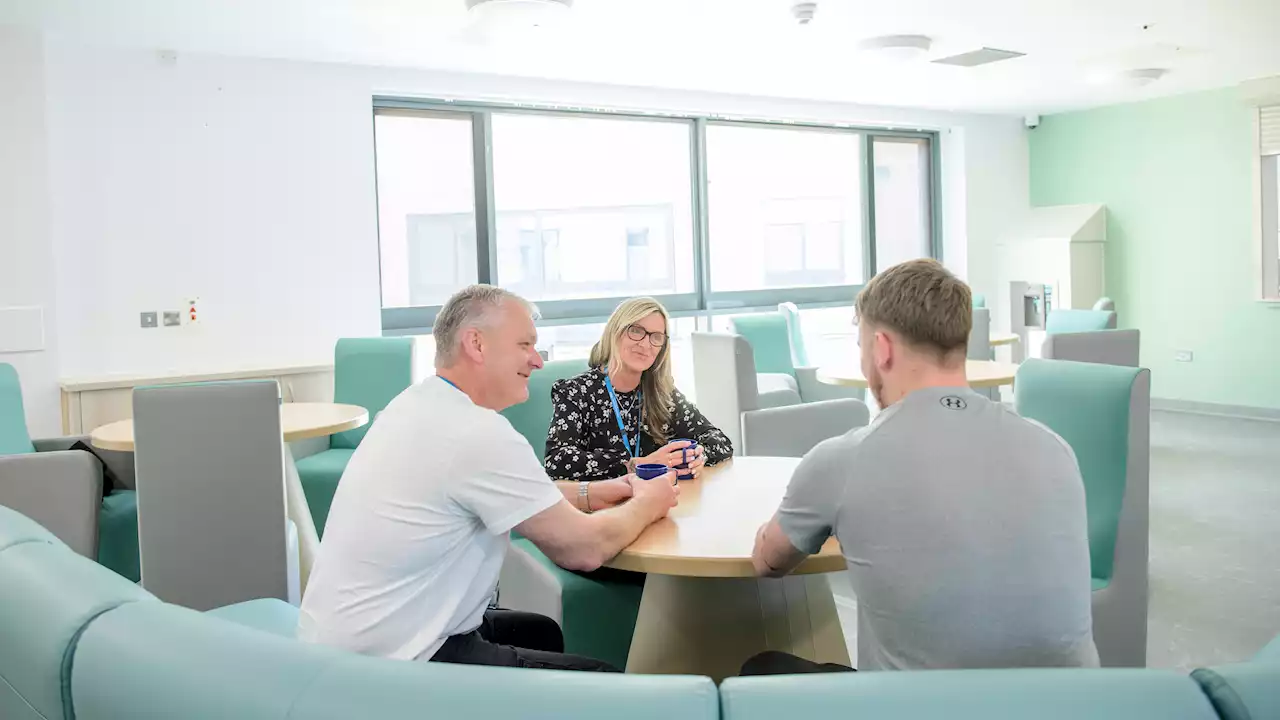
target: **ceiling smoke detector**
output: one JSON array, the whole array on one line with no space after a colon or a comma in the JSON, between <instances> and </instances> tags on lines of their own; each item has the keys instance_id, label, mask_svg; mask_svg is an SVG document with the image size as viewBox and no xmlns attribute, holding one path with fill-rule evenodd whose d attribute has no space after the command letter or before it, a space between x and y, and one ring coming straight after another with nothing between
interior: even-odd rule
<instances>
[{"instance_id":1,"label":"ceiling smoke detector","mask_svg":"<svg viewBox=\"0 0 1280 720\"><path fill-rule=\"evenodd\" d=\"M796 21L801 25L806 25L812 22L816 12L817 2L795 2L791 8L791 12Z\"/></svg>"},{"instance_id":2,"label":"ceiling smoke detector","mask_svg":"<svg viewBox=\"0 0 1280 720\"><path fill-rule=\"evenodd\" d=\"M858 45L859 49L865 52L873 52L878 55L892 60L902 62L916 60L926 55L930 49L932 44L931 38L921 35L887 35L862 40Z\"/></svg>"},{"instance_id":3,"label":"ceiling smoke detector","mask_svg":"<svg viewBox=\"0 0 1280 720\"><path fill-rule=\"evenodd\" d=\"M573 4L573 0L466 0L466 7L474 20L495 28L515 29L533 27L540 27L561 21L567 15Z\"/></svg>"}]
</instances>

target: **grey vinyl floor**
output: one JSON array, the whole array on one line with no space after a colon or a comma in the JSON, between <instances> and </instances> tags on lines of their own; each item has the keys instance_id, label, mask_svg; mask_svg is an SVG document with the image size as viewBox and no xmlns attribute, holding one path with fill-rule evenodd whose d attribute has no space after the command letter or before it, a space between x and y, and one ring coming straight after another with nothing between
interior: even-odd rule
<instances>
[{"instance_id":1,"label":"grey vinyl floor","mask_svg":"<svg viewBox=\"0 0 1280 720\"><path fill-rule=\"evenodd\" d=\"M1154 411L1152 418L1148 655L1148 666L1186 671L1201 666L1245 660L1280 633L1280 422ZM856 653L856 600L843 574L830 576L851 657Z\"/></svg>"}]
</instances>

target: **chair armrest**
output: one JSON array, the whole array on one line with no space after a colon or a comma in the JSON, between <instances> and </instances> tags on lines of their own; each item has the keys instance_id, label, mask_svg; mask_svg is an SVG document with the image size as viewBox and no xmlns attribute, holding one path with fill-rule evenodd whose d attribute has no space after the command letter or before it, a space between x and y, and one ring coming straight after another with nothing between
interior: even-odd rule
<instances>
[{"instance_id":1,"label":"chair armrest","mask_svg":"<svg viewBox=\"0 0 1280 720\"><path fill-rule=\"evenodd\" d=\"M0 503L14 509L42 525L76 552L92 559L97 555L99 516L102 499L102 475L100 462L89 453L78 451L51 451L31 454L0 456Z\"/></svg>"},{"instance_id":2,"label":"chair armrest","mask_svg":"<svg viewBox=\"0 0 1280 720\"><path fill-rule=\"evenodd\" d=\"M89 436L64 436L48 438L35 439L31 442L37 452L65 451L78 441L82 441L87 444L91 444Z\"/></svg>"},{"instance_id":3,"label":"chair armrest","mask_svg":"<svg viewBox=\"0 0 1280 720\"><path fill-rule=\"evenodd\" d=\"M742 413L743 455L801 457L823 440L839 436L869 423L869 410L865 404L856 399L840 399L750 411Z\"/></svg>"},{"instance_id":4,"label":"chair armrest","mask_svg":"<svg viewBox=\"0 0 1280 720\"><path fill-rule=\"evenodd\" d=\"M799 392L805 403L809 403L830 400L852 399L864 403L866 390L862 388L834 385L822 382L817 377L818 367L796 367L796 378L799 388Z\"/></svg>"},{"instance_id":5,"label":"chair armrest","mask_svg":"<svg viewBox=\"0 0 1280 720\"><path fill-rule=\"evenodd\" d=\"M134 458L133 452L105 450L94 447L93 451L114 475L124 489L136 490ZM33 440L33 444L39 454L54 451L66 451L79 440L93 448L90 436L66 436L62 437L46 438Z\"/></svg>"}]
</instances>

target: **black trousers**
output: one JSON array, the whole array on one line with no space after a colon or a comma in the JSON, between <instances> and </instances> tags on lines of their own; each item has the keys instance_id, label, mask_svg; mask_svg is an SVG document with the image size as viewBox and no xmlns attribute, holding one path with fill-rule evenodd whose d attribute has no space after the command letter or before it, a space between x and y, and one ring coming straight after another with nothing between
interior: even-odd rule
<instances>
[{"instance_id":1,"label":"black trousers","mask_svg":"<svg viewBox=\"0 0 1280 720\"><path fill-rule=\"evenodd\" d=\"M778 651L766 651L751 658L744 664L740 672L741 676L775 675L843 672L854 672L854 668L834 663L821 664Z\"/></svg>"},{"instance_id":2,"label":"black trousers","mask_svg":"<svg viewBox=\"0 0 1280 720\"><path fill-rule=\"evenodd\" d=\"M499 609L489 609L485 613L480 627L468 634L450 636L432 657L430 661L461 664L605 672L621 672L609 664L586 657L565 654L562 631L554 620L538 614Z\"/></svg>"}]
</instances>

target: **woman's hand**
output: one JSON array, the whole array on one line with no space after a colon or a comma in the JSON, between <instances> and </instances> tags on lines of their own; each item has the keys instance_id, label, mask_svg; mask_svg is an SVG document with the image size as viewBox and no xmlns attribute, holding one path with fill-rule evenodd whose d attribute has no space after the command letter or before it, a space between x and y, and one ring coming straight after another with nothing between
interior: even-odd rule
<instances>
[{"instance_id":1,"label":"woman's hand","mask_svg":"<svg viewBox=\"0 0 1280 720\"><path fill-rule=\"evenodd\" d=\"M632 486L625 477L608 480L591 482L588 485L588 498L590 510L597 511L613 507L631 498L633 494Z\"/></svg>"},{"instance_id":2,"label":"woman's hand","mask_svg":"<svg viewBox=\"0 0 1280 720\"><path fill-rule=\"evenodd\" d=\"M637 461L637 465L642 464L659 464L664 465L670 468L682 464L684 460L681 449L690 445L689 441L671 441L655 452L641 458Z\"/></svg>"},{"instance_id":3,"label":"woman's hand","mask_svg":"<svg viewBox=\"0 0 1280 720\"><path fill-rule=\"evenodd\" d=\"M706 462L705 455L701 445L688 453L689 459L687 471L682 471L691 474L695 480L699 478Z\"/></svg>"}]
</instances>

